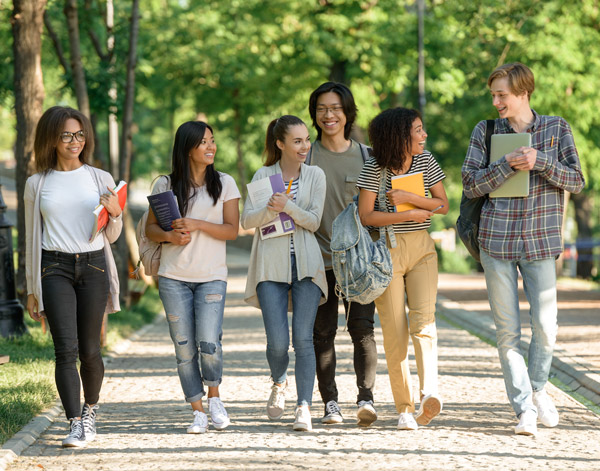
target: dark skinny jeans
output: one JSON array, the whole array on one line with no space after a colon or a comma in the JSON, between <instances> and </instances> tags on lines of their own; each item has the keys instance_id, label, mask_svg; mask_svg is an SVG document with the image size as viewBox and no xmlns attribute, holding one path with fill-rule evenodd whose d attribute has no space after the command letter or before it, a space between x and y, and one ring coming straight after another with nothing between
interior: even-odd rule
<instances>
[{"instance_id":1,"label":"dark skinny jeans","mask_svg":"<svg viewBox=\"0 0 600 471\"><path fill-rule=\"evenodd\" d=\"M335 346L335 339L338 323L338 308L339 300L335 293L335 276L332 270L327 270L326 275L328 286L328 297L327 302L318 308L313 333L314 346L316 357L318 386L324 404L332 400L338 402L338 392L335 380L336 359ZM358 388L357 403L363 400L368 401L373 401L373 391L375 380L377 364L377 352L374 334L374 315L375 307L374 303L363 305L356 303L350 303L350 311L348 315L348 303L344 300L345 313L348 318L348 328L354 347L354 366Z\"/></svg>"},{"instance_id":2,"label":"dark skinny jeans","mask_svg":"<svg viewBox=\"0 0 600 471\"><path fill-rule=\"evenodd\" d=\"M77 361L78 355L81 362L80 370L85 402L89 404L97 404L104 375L104 367L100 350L100 334L104 313L108 298L109 286L104 250L75 254L43 251L41 267L42 271L42 292L44 308L53 340L56 360L55 375L56 385L68 420L81 415L80 398L80 376L77 370Z\"/></svg>"}]
</instances>

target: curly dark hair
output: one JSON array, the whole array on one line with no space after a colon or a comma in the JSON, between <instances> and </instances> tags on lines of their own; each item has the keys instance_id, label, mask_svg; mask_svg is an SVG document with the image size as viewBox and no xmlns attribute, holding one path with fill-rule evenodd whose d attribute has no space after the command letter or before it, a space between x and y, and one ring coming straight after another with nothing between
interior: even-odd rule
<instances>
[{"instance_id":1,"label":"curly dark hair","mask_svg":"<svg viewBox=\"0 0 600 471\"><path fill-rule=\"evenodd\" d=\"M389 169L398 169L402 168L406 160L410 156L411 144L411 131L413 123L417 118L421 118L420 114L417 110L398 107L383 111L372 120L369 126L368 131L370 143L372 147L374 157L381 168L385 167Z\"/></svg>"}]
</instances>

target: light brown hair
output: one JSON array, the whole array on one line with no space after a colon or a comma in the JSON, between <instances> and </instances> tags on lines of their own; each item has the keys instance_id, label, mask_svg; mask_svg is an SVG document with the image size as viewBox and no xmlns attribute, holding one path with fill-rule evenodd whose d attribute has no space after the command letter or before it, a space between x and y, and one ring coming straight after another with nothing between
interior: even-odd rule
<instances>
[{"instance_id":1,"label":"light brown hair","mask_svg":"<svg viewBox=\"0 0 600 471\"><path fill-rule=\"evenodd\" d=\"M265 166L272 166L282 158L282 153L277 144L278 140L284 143L289 128L298 125L305 125L305 123L298 117L291 115L285 115L272 121L271 122L268 127L265 142L265 148L264 152L266 155Z\"/></svg>"},{"instance_id":2,"label":"light brown hair","mask_svg":"<svg viewBox=\"0 0 600 471\"><path fill-rule=\"evenodd\" d=\"M65 124L68 119L75 119L81 124L82 130L86 138L85 144L82 151L79 156L79 160L84 164L89 162L94 150L94 135L92 125L90 121L82 112L69 107L55 106L48 109L41 117L37 125L34 144L34 148L36 164L36 170L39 172L46 172L56 167L57 163L57 158L56 147L59 141L61 132L62 134Z\"/></svg>"},{"instance_id":3,"label":"light brown hair","mask_svg":"<svg viewBox=\"0 0 600 471\"><path fill-rule=\"evenodd\" d=\"M487 84L491 89L492 82L499 78L507 77L510 90L514 95L519 96L527 92L529 100L535 89L535 82L533 73L528 67L523 64L518 62L505 64L495 69L488 78Z\"/></svg>"}]
</instances>

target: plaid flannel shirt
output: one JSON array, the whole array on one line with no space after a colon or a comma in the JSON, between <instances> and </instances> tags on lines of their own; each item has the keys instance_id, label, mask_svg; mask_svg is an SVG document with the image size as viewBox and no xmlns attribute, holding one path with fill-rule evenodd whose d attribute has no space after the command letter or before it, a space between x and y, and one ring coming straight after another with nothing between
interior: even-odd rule
<instances>
[{"instance_id":1,"label":"plaid flannel shirt","mask_svg":"<svg viewBox=\"0 0 600 471\"><path fill-rule=\"evenodd\" d=\"M538 115L533 109L535 121L527 132L531 132L531 147L537 150L537 158L534 167L530 172L530 188L528 197L500 198L487 198L482 208L478 235L480 247L494 258L506 260L520 260L524 254L527 260L536 260L559 256L563 249L562 240L562 222L564 206L564 192L580 193L585 184L577 152L569 124L562 117ZM498 188L506 180L516 173L503 157L486 167L485 120L477 124L472 133L466 157L462 167L462 179L465 195L469 198L479 197L488 194ZM507 119L495 119L495 134L515 133Z\"/></svg>"}]
</instances>

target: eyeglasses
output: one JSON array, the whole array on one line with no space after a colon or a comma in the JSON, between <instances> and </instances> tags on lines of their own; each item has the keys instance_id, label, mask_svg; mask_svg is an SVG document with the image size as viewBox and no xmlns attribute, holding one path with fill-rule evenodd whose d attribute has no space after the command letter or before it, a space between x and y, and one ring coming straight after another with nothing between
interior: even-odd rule
<instances>
[{"instance_id":1,"label":"eyeglasses","mask_svg":"<svg viewBox=\"0 0 600 471\"><path fill-rule=\"evenodd\" d=\"M79 131L74 133L72 132L64 132L60 134L60 138L63 143L69 143L73 142L74 137L75 138L77 142L85 142L86 138L86 137L83 131Z\"/></svg>"},{"instance_id":2,"label":"eyeglasses","mask_svg":"<svg viewBox=\"0 0 600 471\"><path fill-rule=\"evenodd\" d=\"M335 115L338 115L343 114L344 110L345 109L341 106L334 106L330 108L326 107L317 107L316 112L317 114L321 115L325 115L329 112L330 112Z\"/></svg>"}]
</instances>

